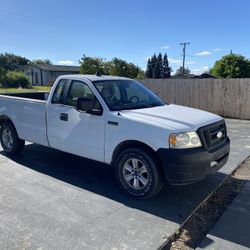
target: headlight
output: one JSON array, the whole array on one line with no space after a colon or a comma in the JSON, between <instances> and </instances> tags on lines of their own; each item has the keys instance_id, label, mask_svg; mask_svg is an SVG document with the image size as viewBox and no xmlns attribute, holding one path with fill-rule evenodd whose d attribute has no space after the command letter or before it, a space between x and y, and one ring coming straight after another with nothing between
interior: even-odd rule
<instances>
[{"instance_id":1,"label":"headlight","mask_svg":"<svg viewBox=\"0 0 250 250\"><path fill-rule=\"evenodd\" d=\"M169 139L169 144L170 148L191 148L203 146L201 144L200 138L196 132L185 132L187 133L182 133L170 134Z\"/></svg>"}]
</instances>

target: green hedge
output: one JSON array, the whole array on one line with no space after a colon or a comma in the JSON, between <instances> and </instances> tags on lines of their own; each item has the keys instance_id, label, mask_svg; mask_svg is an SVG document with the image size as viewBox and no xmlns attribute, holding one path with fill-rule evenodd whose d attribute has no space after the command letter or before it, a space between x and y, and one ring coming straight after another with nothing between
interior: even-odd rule
<instances>
[{"instance_id":1,"label":"green hedge","mask_svg":"<svg viewBox=\"0 0 250 250\"><path fill-rule=\"evenodd\" d=\"M0 77L1 81L1 85L2 87L15 88L20 88L18 87L27 88L32 88L32 86L29 82L27 78L22 72L12 71L8 71L4 76Z\"/></svg>"}]
</instances>

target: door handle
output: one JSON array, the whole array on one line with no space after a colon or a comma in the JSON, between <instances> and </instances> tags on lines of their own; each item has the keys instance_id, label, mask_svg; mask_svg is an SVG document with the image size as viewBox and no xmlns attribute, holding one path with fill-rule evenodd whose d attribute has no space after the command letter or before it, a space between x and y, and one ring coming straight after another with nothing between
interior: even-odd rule
<instances>
[{"instance_id":1,"label":"door handle","mask_svg":"<svg viewBox=\"0 0 250 250\"><path fill-rule=\"evenodd\" d=\"M64 121L68 121L68 114L62 113L60 115L60 120Z\"/></svg>"}]
</instances>

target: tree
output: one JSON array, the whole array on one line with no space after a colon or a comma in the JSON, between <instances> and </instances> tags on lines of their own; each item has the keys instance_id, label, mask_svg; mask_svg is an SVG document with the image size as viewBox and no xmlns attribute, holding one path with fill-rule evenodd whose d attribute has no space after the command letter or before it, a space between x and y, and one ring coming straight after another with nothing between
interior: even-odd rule
<instances>
[{"instance_id":1,"label":"tree","mask_svg":"<svg viewBox=\"0 0 250 250\"><path fill-rule=\"evenodd\" d=\"M178 69L177 69L175 74L173 75L178 76L182 76L183 74L183 67L182 66ZM188 76L191 72L188 68L184 68L184 78L187 74Z\"/></svg>"},{"instance_id":2,"label":"tree","mask_svg":"<svg viewBox=\"0 0 250 250\"><path fill-rule=\"evenodd\" d=\"M0 66L6 70L13 71L18 70L16 71L21 71L23 67L24 66L30 61L27 58L15 55L16 54L8 53L3 53L1 54L0 55Z\"/></svg>"},{"instance_id":3,"label":"tree","mask_svg":"<svg viewBox=\"0 0 250 250\"><path fill-rule=\"evenodd\" d=\"M91 57L84 55L83 56L79 62L80 64L80 73L83 74L94 74L97 72L105 75L109 74L107 67L106 67L104 59L96 57Z\"/></svg>"},{"instance_id":4,"label":"tree","mask_svg":"<svg viewBox=\"0 0 250 250\"><path fill-rule=\"evenodd\" d=\"M32 61L32 63L37 64L47 64L52 65L52 64L51 60L47 59L36 59Z\"/></svg>"},{"instance_id":5,"label":"tree","mask_svg":"<svg viewBox=\"0 0 250 250\"><path fill-rule=\"evenodd\" d=\"M172 70L170 66L169 68L169 64L167 55L166 52L163 58L163 77L161 78L170 78L171 76L171 72Z\"/></svg>"},{"instance_id":6,"label":"tree","mask_svg":"<svg viewBox=\"0 0 250 250\"><path fill-rule=\"evenodd\" d=\"M151 57L148 59L146 72L146 76L149 78L169 78L172 70L171 69L169 66L168 58L166 53L162 58L162 54L160 52L157 57L155 53L152 57Z\"/></svg>"},{"instance_id":7,"label":"tree","mask_svg":"<svg viewBox=\"0 0 250 250\"><path fill-rule=\"evenodd\" d=\"M133 63L129 63L124 60L116 58L113 58L109 63L109 68L110 66L109 73L112 75L116 76L120 76L132 78L136 78L140 70L138 66L134 65Z\"/></svg>"},{"instance_id":8,"label":"tree","mask_svg":"<svg viewBox=\"0 0 250 250\"><path fill-rule=\"evenodd\" d=\"M3 87L5 86L6 78L7 71L2 67L0 65L0 86Z\"/></svg>"},{"instance_id":9,"label":"tree","mask_svg":"<svg viewBox=\"0 0 250 250\"><path fill-rule=\"evenodd\" d=\"M226 78L246 78L250 77L250 61L243 56L241 55L234 54L230 54L222 57L220 60L216 61L211 71L212 74L217 77Z\"/></svg>"},{"instance_id":10,"label":"tree","mask_svg":"<svg viewBox=\"0 0 250 250\"><path fill-rule=\"evenodd\" d=\"M8 73L6 75L6 86L10 88L20 88L18 87L27 88L32 88L32 87L28 79L24 74L24 73L16 71L8 71Z\"/></svg>"},{"instance_id":11,"label":"tree","mask_svg":"<svg viewBox=\"0 0 250 250\"><path fill-rule=\"evenodd\" d=\"M151 58L148 58L147 65L146 73L146 77L151 78L153 78L153 68Z\"/></svg>"},{"instance_id":12,"label":"tree","mask_svg":"<svg viewBox=\"0 0 250 250\"><path fill-rule=\"evenodd\" d=\"M151 58L152 73L152 78L156 78L156 71L157 63L158 63L156 54L154 54Z\"/></svg>"},{"instance_id":13,"label":"tree","mask_svg":"<svg viewBox=\"0 0 250 250\"><path fill-rule=\"evenodd\" d=\"M110 61L104 61L104 59L100 58L91 57L84 55L82 59L78 62L82 65L80 65L80 73L85 74L94 74L97 72L101 74L107 75L122 76L122 77L135 78L137 77L141 70L139 67L132 63L129 63L124 60L118 58L114 58Z\"/></svg>"},{"instance_id":14,"label":"tree","mask_svg":"<svg viewBox=\"0 0 250 250\"><path fill-rule=\"evenodd\" d=\"M156 63L154 69L155 67L155 78L163 78L164 71L163 66L163 60L162 55L160 52L157 57Z\"/></svg>"},{"instance_id":15,"label":"tree","mask_svg":"<svg viewBox=\"0 0 250 250\"><path fill-rule=\"evenodd\" d=\"M145 72L141 69L139 67L139 71L136 77L136 79L144 79L145 77Z\"/></svg>"}]
</instances>

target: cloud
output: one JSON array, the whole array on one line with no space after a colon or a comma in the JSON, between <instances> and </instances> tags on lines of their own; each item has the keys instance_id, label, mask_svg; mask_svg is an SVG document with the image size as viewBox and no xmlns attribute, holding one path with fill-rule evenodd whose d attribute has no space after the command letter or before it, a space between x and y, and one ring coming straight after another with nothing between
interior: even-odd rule
<instances>
[{"instance_id":1,"label":"cloud","mask_svg":"<svg viewBox=\"0 0 250 250\"><path fill-rule=\"evenodd\" d=\"M209 66L203 66L202 69L206 71L209 70Z\"/></svg>"},{"instance_id":2,"label":"cloud","mask_svg":"<svg viewBox=\"0 0 250 250\"><path fill-rule=\"evenodd\" d=\"M202 51L195 54L197 56L206 56L211 55L211 52L207 51Z\"/></svg>"},{"instance_id":3,"label":"cloud","mask_svg":"<svg viewBox=\"0 0 250 250\"><path fill-rule=\"evenodd\" d=\"M195 64L197 62L193 61L188 61L184 64L190 65L191 64Z\"/></svg>"},{"instance_id":4,"label":"cloud","mask_svg":"<svg viewBox=\"0 0 250 250\"><path fill-rule=\"evenodd\" d=\"M66 65L73 65L74 63L74 61L68 60L61 60L57 62L59 63L57 64Z\"/></svg>"},{"instance_id":5,"label":"cloud","mask_svg":"<svg viewBox=\"0 0 250 250\"><path fill-rule=\"evenodd\" d=\"M182 60L170 58L168 58L168 60L170 63L177 64L181 64L182 62Z\"/></svg>"},{"instance_id":6,"label":"cloud","mask_svg":"<svg viewBox=\"0 0 250 250\"><path fill-rule=\"evenodd\" d=\"M191 72L193 74L198 74L196 75L201 74L209 70L209 67L207 66L202 66L204 67L192 69Z\"/></svg>"},{"instance_id":7,"label":"cloud","mask_svg":"<svg viewBox=\"0 0 250 250\"><path fill-rule=\"evenodd\" d=\"M212 49L212 51L218 52L222 50L221 48L216 48Z\"/></svg>"},{"instance_id":8,"label":"cloud","mask_svg":"<svg viewBox=\"0 0 250 250\"><path fill-rule=\"evenodd\" d=\"M164 46L162 46L161 49L170 49L170 46L166 45Z\"/></svg>"}]
</instances>

